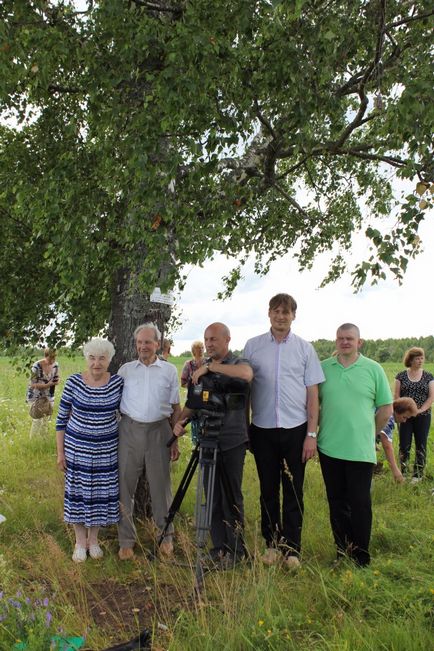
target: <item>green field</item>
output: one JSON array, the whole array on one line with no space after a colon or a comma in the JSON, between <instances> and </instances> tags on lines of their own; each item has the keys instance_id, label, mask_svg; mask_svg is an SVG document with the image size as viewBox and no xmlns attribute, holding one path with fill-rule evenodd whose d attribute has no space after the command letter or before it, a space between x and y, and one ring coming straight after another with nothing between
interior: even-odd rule
<instances>
[{"instance_id":1,"label":"green field","mask_svg":"<svg viewBox=\"0 0 434 651\"><path fill-rule=\"evenodd\" d=\"M69 635L85 635L85 648L96 651L134 636L145 625L154 631L153 650L187 651L321 649L349 651L358 650L428 651L433 648L434 550L433 480L434 470L433 428L430 437L426 480L418 485L394 485L389 469L375 477L373 489L374 516L371 566L361 571L345 563L338 569L332 569L334 553L324 489L318 462L309 462L305 485L305 523L303 535L303 568L294 576L277 567L265 568L256 559L231 571L209 573L206 578L206 594L199 604L192 593L195 554L192 516L194 505L194 485L190 489L176 521L176 562L166 564L148 560L144 552L152 540L144 522L138 526L142 548L135 562L120 563L117 558L117 540L115 527L102 531L105 559L75 566L70 559L73 544L71 531L62 521L63 478L56 468L54 424L45 438L29 440L30 418L24 401L27 377L16 373L6 358L0 358L0 511L7 518L0 528L0 617L3 600L20 592L31 599L48 597L55 629L61 628ZM259 527L258 485L253 460L249 453L246 464L244 484L247 543L252 554L263 551ZM18 638L7 619L0 622L0 651L10 651ZM173 483L176 488L192 450L187 436L181 440L182 457L173 470ZM81 358L60 358L62 380L83 367ZM403 367L398 362L383 365L392 383L394 374ZM29 651L46 651L34 642ZM171 359L180 368L185 358ZM427 364L427 369L434 371L434 364Z\"/></svg>"}]
</instances>

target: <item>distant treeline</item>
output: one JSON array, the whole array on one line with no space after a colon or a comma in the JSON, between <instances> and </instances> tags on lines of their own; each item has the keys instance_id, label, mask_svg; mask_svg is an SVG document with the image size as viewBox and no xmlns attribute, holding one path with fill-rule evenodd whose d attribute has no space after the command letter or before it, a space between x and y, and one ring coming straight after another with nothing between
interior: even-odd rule
<instances>
[{"instance_id":1,"label":"distant treeline","mask_svg":"<svg viewBox=\"0 0 434 651\"><path fill-rule=\"evenodd\" d=\"M427 336L429 337L393 339L365 339L361 351L364 355L373 359L381 363L386 361L397 362L402 362L404 354L409 348L416 346L424 349L426 360L432 362L434 361L434 336ZM322 339L312 342L321 360L331 356L335 349L335 342L327 340Z\"/></svg>"},{"instance_id":2,"label":"distant treeline","mask_svg":"<svg viewBox=\"0 0 434 651\"><path fill-rule=\"evenodd\" d=\"M408 349L414 346L423 348L425 352L426 360L430 362L434 362L434 336L427 337L392 339L365 339L361 351L364 355L373 359L381 363L389 361L392 362L402 362L404 354ZM325 359L331 356L335 349L335 342L330 340L320 339L312 342L321 360ZM191 356L191 351L186 351L180 356L190 358ZM242 351L232 351L236 354L242 355Z\"/></svg>"},{"instance_id":3,"label":"distant treeline","mask_svg":"<svg viewBox=\"0 0 434 651\"><path fill-rule=\"evenodd\" d=\"M408 349L414 346L420 347L424 349L427 362L434 362L434 336L427 337L392 339L365 339L361 351L363 354L379 362L402 362L404 354ZM36 356L42 354L42 350L25 348L3 349L0 341L0 356L8 356L30 361ZM312 342L321 360L331 356L335 349L335 342L330 340L320 339ZM72 355L77 354L78 351L65 347L58 350L58 354ZM191 358L191 350L186 350L178 356L180 357ZM242 355L242 350L233 350L235 354Z\"/></svg>"}]
</instances>

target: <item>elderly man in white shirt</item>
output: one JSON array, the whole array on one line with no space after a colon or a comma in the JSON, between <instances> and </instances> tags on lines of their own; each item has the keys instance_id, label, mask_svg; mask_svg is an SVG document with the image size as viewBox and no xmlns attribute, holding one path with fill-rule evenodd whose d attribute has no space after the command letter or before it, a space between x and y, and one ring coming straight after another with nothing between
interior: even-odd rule
<instances>
[{"instance_id":1,"label":"elderly man in white shirt","mask_svg":"<svg viewBox=\"0 0 434 651\"><path fill-rule=\"evenodd\" d=\"M119 559L126 560L133 558L136 532L133 520L134 496L139 478L145 466L150 492L153 516L157 528L161 531L165 525L165 519L172 500L170 476L170 461L180 457L176 440L169 450L166 445L172 436L172 426L179 420L180 410L180 400L177 370L175 366L159 359L156 353L159 347L161 336L157 327L152 323L146 323L137 327L134 333L138 359L121 366L118 373L124 380L124 388L120 406L121 418L119 426L119 480L120 488L121 520L118 526L119 550ZM162 556L171 556L173 552L173 526L170 526L159 550Z\"/></svg>"},{"instance_id":2,"label":"elderly man in white shirt","mask_svg":"<svg viewBox=\"0 0 434 651\"><path fill-rule=\"evenodd\" d=\"M316 454L316 435L319 413L318 384L324 382L324 375L317 355L312 345L290 331L296 313L297 303L289 294L278 294L270 300L268 313L272 329L266 333L248 340L243 355L251 364L254 374L251 394L252 422L250 429L250 446L255 458L261 488L261 529L267 548L261 560L266 564L271 565L281 560L290 570L300 566L301 533L303 516L303 486L306 462ZM280 505L280 489L282 485L282 509Z\"/></svg>"}]
</instances>

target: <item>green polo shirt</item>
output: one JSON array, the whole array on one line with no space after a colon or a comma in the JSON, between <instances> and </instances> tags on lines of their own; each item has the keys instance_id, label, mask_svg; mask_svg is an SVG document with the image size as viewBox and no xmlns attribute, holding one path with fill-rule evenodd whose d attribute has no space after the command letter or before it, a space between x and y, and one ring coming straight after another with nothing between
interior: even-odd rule
<instances>
[{"instance_id":1,"label":"green polo shirt","mask_svg":"<svg viewBox=\"0 0 434 651\"><path fill-rule=\"evenodd\" d=\"M326 380L319 388L320 398L320 419L318 441L318 450L331 457L353 461L376 463L375 440L375 411L378 407L392 403L392 395L385 372L377 362L360 355L358 359L348 367L342 366L334 356L322 362L322 366Z\"/></svg>"}]
</instances>

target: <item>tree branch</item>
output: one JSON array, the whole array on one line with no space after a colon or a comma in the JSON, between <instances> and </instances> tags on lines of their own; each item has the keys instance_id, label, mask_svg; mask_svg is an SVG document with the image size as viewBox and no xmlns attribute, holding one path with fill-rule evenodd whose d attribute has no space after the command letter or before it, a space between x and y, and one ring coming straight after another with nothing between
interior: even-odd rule
<instances>
[{"instance_id":1,"label":"tree branch","mask_svg":"<svg viewBox=\"0 0 434 651\"><path fill-rule=\"evenodd\" d=\"M145 0L130 0L135 4L151 11L163 12L172 13L174 16L179 17L183 15L183 9L180 7L175 7L167 5L162 5L153 2L149 2Z\"/></svg>"},{"instance_id":2,"label":"tree branch","mask_svg":"<svg viewBox=\"0 0 434 651\"><path fill-rule=\"evenodd\" d=\"M256 111L255 111L258 118L261 123L269 132L272 136L275 141L276 139L276 134L271 124L268 119L266 119L262 112L261 112L257 98L255 96L254 100L254 104Z\"/></svg>"},{"instance_id":3,"label":"tree branch","mask_svg":"<svg viewBox=\"0 0 434 651\"><path fill-rule=\"evenodd\" d=\"M52 93L56 93L57 92L62 93L77 94L81 92L81 89L77 88L64 86L56 84L49 84L47 88L48 92Z\"/></svg>"},{"instance_id":4,"label":"tree branch","mask_svg":"<svg viewBox=\"0 0 434 651\"><path fill-rule=\"evenodd\" d=\"M308 214L293 197L291 197L275 180L272 185L272 186L276 188L281 195L302 215L305 220L309 220L310 219Z\"/></svg>"},{"instance_id":5,"label":"tree branch","mask_svg":"<svg viewBox=\"0 0 434 651\"><path fill-rule=\"evenodd\" d=\"M421 19L427 18L434 15L434 11L431 11L425 14L421 14L397 21L393 23L390 23L385 26L385 29L388 30L392 28L400 26L404 24L418 20L423 20Z\"/></svg>"},{"instance_id":6,"label":"tree branch","mask_svg":"<svg viewBox=\"0 0 434 651\"><path fill-rule=\"evenodd\" d=\"M0 212L8 219L12 221L18 226L22 229L22 233L26 238L32 233L31 228L27 227L29 226L23 222L15 217L9 212L4 208L0 205Z\"/></svg>"},{"instance_id":7,"label":"tree branch","mask_svg":"<svg viewBox=\"0 0 434 651\"><path fill-rule=\"evenodd\" d=\"M388 156L384 156L375 154L371 154L363 152L359 149L355 148L351 148L349 149L336 151L332 152L337 155L350 155L358 158L375 161L383 162L395 167L399 168L404 166L408 163L406 161L396 157Z\"/></svg>"}]
</instances>

